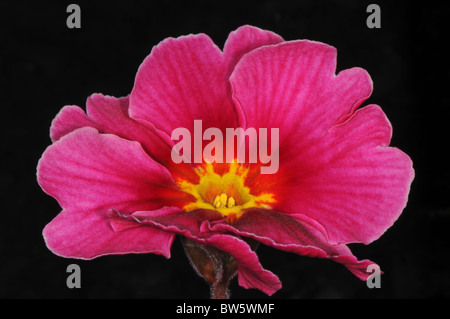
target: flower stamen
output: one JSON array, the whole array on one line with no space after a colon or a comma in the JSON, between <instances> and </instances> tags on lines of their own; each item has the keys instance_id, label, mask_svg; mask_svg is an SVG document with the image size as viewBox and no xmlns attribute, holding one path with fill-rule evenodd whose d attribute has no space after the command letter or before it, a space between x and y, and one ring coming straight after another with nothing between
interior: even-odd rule
<instances>
[{"instance_id":1,"label":"flower stamen","mask_svg":"<svg viewBox=\"0 0 450 319\"><path fill-rule=\"evenodd\" d=\"M229 197L228 200L227 207L230 208L234 207L236 203L234 198L233 197Z\"/></svg>"},{"instance_id":2,"label":"flower stamen","mask_svg":"<svg viewBox=\"0 0 450 319\"><path fill-rule=\"evenodd\" d=\"M236 202L234 198L230 196L229 198L225 193L223 193L221 194L216 196L214 200L212 205L216 208L226 208L224 207L230 208L234 207L236 204Z\"/></svg>"}]
</instances>

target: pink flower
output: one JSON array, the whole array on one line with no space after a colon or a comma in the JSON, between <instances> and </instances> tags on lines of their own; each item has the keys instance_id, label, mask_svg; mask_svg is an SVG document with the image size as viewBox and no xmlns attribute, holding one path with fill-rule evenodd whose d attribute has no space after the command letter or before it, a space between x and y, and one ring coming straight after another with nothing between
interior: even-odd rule
<instances>
[{"instance_id":1,"label":"pink flower","mask_svg":"<svg viewBox=\"0 0 450 319\"><path fill-rule=\"evenodd\" d=\"M256 288L270 295L282 287L278 277L262 267L252 246L255 241L286 251L313 257L328 258L341 263L360 279L365 280L370 274L365 271L372 261L357 259L345 244L352 243L370 243L380 237L398 218L405 206L414 174L410 158L398 149L389 146L393 128L378 105L359 106L372 94L372 82L366 71L360 68L347 69L336 74L336 49L323 43L302 40L285 41L275 33L244 25L230 34L222 51L204 34L165 39L155 47L139 68L131 95L120 99L95 93L87 99L86 113L78 106L65 106L53 121L50 132L53 143L43 154L38 166L38 181L45 192L57 200L63 210L42 231L47 245L55 254L66 257L89 259L108 254L155 253L169 258L171 245L176 234L188 240L186 247L212 247L231 256L237 268L239 284L246 288ZM260 174L260 164L174 163L171 157L173 130L181 127L193 131L194 120L202 119L203 128L279 128L279 170L274 174ZM196 268L207 280L203 266L196 264Z\"/></svg>"}]
</instances>

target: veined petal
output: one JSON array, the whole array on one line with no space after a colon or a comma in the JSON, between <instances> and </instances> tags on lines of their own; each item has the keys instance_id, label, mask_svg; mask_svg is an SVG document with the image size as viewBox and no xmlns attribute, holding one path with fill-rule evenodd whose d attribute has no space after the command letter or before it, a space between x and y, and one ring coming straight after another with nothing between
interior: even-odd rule
<instances>
[{"instance_id":1,"label":"veined petal","mask_svg":"<svg viewBox=\"0 0 450 319\"><path fill-rule=\"evenodd\" d=\"M284 41L282 37L270 31L261 29L250 25L244 25L229 34L224 46L224 56L226 68L226 79L229 79L236 65L244 55L260 47L267 45L272 45L280 43ZM240 127L244 128L247 126L245 113L240 104L235 104L236 114L238 121ZM231 89L229 92L231 100Z\"/></svg>"},{"instance_id":2,"label":"veined petal","mask_svg":"<svg viewBox=\"0 0 450 319\"><path fill-rule=\"evenodd\" d=\"M108 211L107 215L112 228L116 231L121 231L141 226L142 224L139 219L139 213L136 217L132 214L124 214L119 211L115 209L112 209ZM153 211L146 211L144 216L153 216L151 217L172 215L175 214L183 212L179 207L171 207L165 206L161 208Z\"/></svg>"},{"instance_id":3,"label":"veined petal","mask_svg":"<svg viewBox=\"0 0 450 319\"><path fill-rule=\"evenodd\" d=\"M238 264L238 279L239 285L247 289L253 288L260 290L268 295L272 295L282 287L281 282L277 276L271 272L263 268L260 263L257 255L244 240L233 236L222 234L216 234L208 238L204 243L210 245L228 253L235 259Z\"/></svg>"},{"instance_id":4,"label":"veined petal","mask_svg":"<svg viewBox=\"0 0 450 319\"><path fill-rule=\"evenodd\" d=\"M52 141L57 141L63 136L79 128L86 127L92 127L97 129L101 133L113 134L131 141L138 141L149 155L158 162L171 170L172 173L190 180L195 179L192 167L184 164L174 165L170 155L174 143L167 134L158 130L150 123L141 123L132 119L128 115L129 101L129 97L117 98L100 94L93 94L86 101L87 114L79 107L74 105L66 106L60 111L53 121L50 129Z\"/></svg>"},{"instance_id":5,"label":"veined petal","mask_svg":"<svg viewBox=\"0 0 450 319\"><path fill-rule=\"evenodd\" d=\"M164 165L166 163L170 161L169 156L173 141L164 133L145 123L140 123L130 118L128 114L129 108L129 97L121 98L117 98L100 94L93 94L87 100L87 115L98 124L100 132L105 133L111 133L123 138L133 141L138 141L147 152L153 158Z\"/></svg>"},{"instance_id":6,"label":"veined petal","mask_svg":"<svg viewBox=\"0 0 450 319\"><path fill-rule=\"evenodd\" d=\"M131 104L130 113L132 117L152 123L159 129L170 135L175 128L186 128L193 132L193 119L202 119L204 128L215 127L222 129L237 127L236 113L241 116L241 110L236 110L230 99L228 79L235 65L243 55L261 46L273 44L283 41L281 37L272 32L249 26L243 26L230 34L225 44L223 54L207 35L203 34L184 36L176 39L170 38L165 40L153 49L151 53L144 61L139 69L131 96Z\"/></svg>"},{"instance_id":7,"label":"veined petal","mask_svg":"<svg viewBox=\"0 0 450 319\"><path fill-rule=\"evenodd\" d=\"M92 120L88 118L83 110L79 106L73 105L68 105L63 107L53 120L50 129L50 136L52 141L54 142L58 140L65 135L72 132L77 129L83 127L97 127L98 125Z\"/></svg>"},{"instance_id":8,"label":"veined petal","mask_svg":"<svg viewBox=\"0 0 450 319\"><path fill-rule=\"evenodd\" d=\"M150 210L157 209L163 206L182 205L189 196L178 190L168 170L151 159L144 151L139 143L122 139L114 135L100 134L95 129L86 127L77 130L67 135L49 147L44 153L38 165L38 181L44 191L55 198L64 209L93 210L107 210L113 208L129 213L142 209Z\"/></svg>"},{"instance_id":9,"label":"veined petal","mask_svg":"<svg viewBox=\"0 0 450 319\"><path fill-rule=\"evenodd\" d=\"M171 150L174 145L174 141L170 139L170 136L156 128L152 123L146 122L140 122L130 118L128 114L129 108L129 97L121 98L117 98L100 94L92 94L87 101L87 113L89 117L97 123L100 132L111 133L132 141L138 141L150 156L169 170L173 176L179 176L189 180L195 180L196 178L192 165L183 163L175 164L171 158Z\"/></svg>"},{"instance_id":10,"label":"veined petal","mask_svg":"<svg viewBox=\"0 0 450 319\"><path fill-rule=\"evenodd\" d=\"M233 105L228 98L226 77L226 68L222 52L206 34L198 34L166 39L152 49L151 53L141 65L136 76L135 84L130 97L130 117L137 119L144 120L154 124L156 128L165 132L170 136L175 128L186 128L193 133L193 120L202 120L204 129L211 127L216 127L225 131L225 127L235 127L237 122Z\"/></svg>"},{"instance_id":11,"label":"veined petal","mask_svg":"<svg viewBox=\"0 0 450 319\"><path fill-rule=\"evenodd\" d=\"M223 219L222 215L216 211L210 210L205 210L201 209L188 212L182 211L170 213L171 214L156 214L152 211L138 211L133 213L129 217L140 223L146 224L150 224L165 230L174 232L178 234L183 235L189 238L196 237L194 238L206 237L211 234L201 230L202 224L208 221Z\"/></svg>"},{"instance_id":12,"label":"veined petal","mask_svg":"<svg viewBox=\"0 0 450 319\"><path fill-rule=\"evenodd\" d=\"M247 209L241 218L231 225L226 223L217 222L213 222L210 227L210 231L223 232L231 232L241 236L252 238L266 245L282 250L299 254L305 256L331 259L341 263L345 266L360 279L365 280L369 277L370 273L366 272L368 266L374 263L368 260L358 261L347 246L343 245L331 245L328 241L326 230L319 223L304 215L298 214L288 216L282 213L273 210L259 209Z\"/></svg>"},{"instance_id":13,"label":"veined petal","mask_svg":"<svg viewBox=\"0 0 450 319\"><path fill-rule=\"evenodd\" d=\"M229 34L224 46L224 56L228 71L227 72L227 79L233 71L235 66L242 57L249 52L250 52L257 48L267 45L271 45L280 43L284 41L282 37L271 31L260 29L260 28L248 25L244 25Z\"/></svg>"},{"instance_id":14,"label":"veined petal","mask_svg":"<svg viewBox=\"0 0 450 319\"><path fill-rule=\"evenodd\" d=\"M91 259L100 256L114 254L143 253L154 253L170 258L170 249L175 235L151 226L145 226L135 223L137 227L130 227L126 230L118 232L112 228L106 214L101 214L96 211L70 210L65 210L44 227L43 234L46 244L51 251L57 255L69 258Z\"/></svg>"},{"instance_id":15,"label":"veined petal","mask_svg":"<svg viewBox=\"0 0 450 319\"><path fill-rule=\"evenodd\" d=\"M375 105L370 105L357 111L348 119L330 129L320 138L313 143L298 146L294 156L280 158L280 167L291 175L280 182L276 187L280 201L272 205L274 209L287 213L302 213L317 221L325 227L332 243L342 243L361 242L367 244L381 236L397 219L406 205L411 182L414 176L411 159L397 148L388 147L391 135L391 126L381 109Z\"/></svg>"},{"instance_id":16,"label":"veined petal","mask_svg":"<svg viewBox=\"0 0 450 319\"><path fill-rule=\"evenodd\" d=\"M262 128L280 128L280 152L289 151L291 147L308 142L312 138L321 135L342 117L352 113L372 92L372 81L365 70L358 68L349 69L341 72L336 76L336 49L326 44L304 40L283 42L277 45L265 46L254 50L242 57L236 66L230 80L232 87L234 102L242 107L247 119L247 127Z\"/></svg>"}]
</instances>

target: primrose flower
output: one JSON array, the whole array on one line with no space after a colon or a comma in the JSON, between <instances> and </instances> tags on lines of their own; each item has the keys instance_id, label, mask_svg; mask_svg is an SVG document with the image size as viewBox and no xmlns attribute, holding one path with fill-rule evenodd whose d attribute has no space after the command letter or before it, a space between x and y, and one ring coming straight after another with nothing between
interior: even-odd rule
<instances>
[{"instance_id":1,"label":"primrose flower","mask_svg":"<svg viewBox=\"0 0 450 319\"><path fill-rule=\"evenodd\" d=\"M90 259L107 254L154 253L170 258L170 249L175 236L179 235L195 270L211 284L213 297L227 297L226 285L237 272L239 284L245 288L256 288L270 295L282 287L278 277L262 267L254 250L258 243L305 256L331 259L342 264L362 281L368 279L367 267L374 262L356 259L346 244L353 243L368 244L377 239L395 222L405 207L414 173L410 158L397 148L389 147L392 131L391 125L378 105L359 106L372 94L372 81L365 69L353 68L336 73L336 49L326 44L306 40L286 41L274 33L250 26L243 26L230 33L222 52L205 33L166 39L155 47L139 68L131 94L122 99L95 93L87 99L86 113L76 105L64 106L52 123L50 132L53 143L44 153L38 165L38 181L43 190L57 200L63 210L44 228L43 235L50 250L63 257ZM256 132L259 143L252 146L248 135L232 136L234 144L228 148L218 134L239 128L245 133ZM267 167L269 152L277 166L268 174L260 169ZM256 145L257 150L265 149L268 156L250 160ZM181 128L192 136L182 136L173 132ZM238 150L246 151L244 160L237 158ZM194 125L202 123L201 133Z\"/></svg>"}]
</instances>

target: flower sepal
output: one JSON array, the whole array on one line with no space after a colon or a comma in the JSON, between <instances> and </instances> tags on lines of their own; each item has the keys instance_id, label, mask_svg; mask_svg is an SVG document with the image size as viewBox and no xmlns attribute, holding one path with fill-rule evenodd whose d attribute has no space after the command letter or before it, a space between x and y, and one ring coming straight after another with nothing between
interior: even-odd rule
<instances>
[{"instance_id":1,"label":"flower sepal","mask_svg":"<svg viewBox=\"0 0 450 319\"><path fill-rule=\"evenodd\" d=\"M185 237L180 237L187 256L192 266L198 275L206 280L206 281L210 286L211 299L229 299L230 295L228 287L230 280L236 276L238 268L238 265L235 259L227 253L214 247L195 242L195 241ZM253 250L257 249L258 242L252 240L248 243Z\"/></svg>"}]
</instances>

